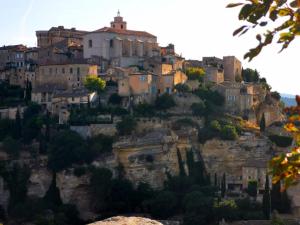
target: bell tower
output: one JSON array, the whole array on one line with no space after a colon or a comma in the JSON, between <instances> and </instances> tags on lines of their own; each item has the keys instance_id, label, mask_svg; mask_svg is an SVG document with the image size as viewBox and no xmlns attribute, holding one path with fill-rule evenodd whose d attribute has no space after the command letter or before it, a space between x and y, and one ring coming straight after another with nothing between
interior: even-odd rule
<instances>
[{"instance_id":1,"label":"bell tower","mask_svg":"<svg viewBox=\"0 0 300 225\"><path fill-rule=\"evenodd\" d=\"M127 28L127 24L124 20L123 22L123 17L120 16L120 12L119 9L116 17L114 17L114 21L112 22L111 23L111 28L122 30L126 30Z\"/></svg>"}]
</instances>

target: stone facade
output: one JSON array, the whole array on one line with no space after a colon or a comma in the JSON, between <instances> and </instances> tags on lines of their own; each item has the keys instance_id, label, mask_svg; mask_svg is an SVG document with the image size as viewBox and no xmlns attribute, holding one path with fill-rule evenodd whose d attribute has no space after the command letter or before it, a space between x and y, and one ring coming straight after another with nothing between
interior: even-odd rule
<instances>
[{"instance_id":1,"label":"stone facade","mask_svg":"<svg viewBox=\"0 0 300 225\"><path fill-rule=\"evenodd\" d=\"M131 65L139 65L140 60L146 57L152 57L158 49L157 38L153 35L143 31L138 31L128 30L126 22L124 22L122 17L118 15L111 24L111 27L105 27L95 31L87 33L84 37L83 41L84 51L84 58L91 58L94 56L102 57L106 59L111 60L113 66L127 67Z\"/></svg>"},{"instance_id":2,"label":"stone facade","mask_svg":"<svg viewBox=\"0 0 300 225\"><path fill-rule=\"evenodd\" d=\"M228 81L235 82L236 78L236 77L241 76L242 72L242 66L240 61L234 56L224 56L223 58L224 76L225 81Z\"/></svg>"}]
</instances>

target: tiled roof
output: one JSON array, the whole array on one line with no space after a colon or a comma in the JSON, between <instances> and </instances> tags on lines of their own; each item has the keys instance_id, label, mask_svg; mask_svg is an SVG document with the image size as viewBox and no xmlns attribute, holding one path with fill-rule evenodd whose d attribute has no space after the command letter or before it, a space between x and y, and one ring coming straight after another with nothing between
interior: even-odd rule
<instances>
[{"instance_id":1,"label":"tiled roof","mask_svg":"<svg viewBox=\"0 0 300 225\"><path fill-rule=\"evenodd\" d=\"M105 28L102 28L98 30L91 32L89 33L103 33L101 32L113 33L127 35L139 36L155 38L157 37L147 32L143 31L126 30L117 29L108 27L103 27Z\"/></svg>"},{"instance_id":2,"label":"tiled roof","mask_svg":"<svg viewBox=\"0 0 300 225\"><path fill-rule=\"evenodd\" d=\"M19 45L12 45L0 47L0 50L9 50L20 51L24 51L28 48L27 47L21 44Z\"/></svg>"}]
</instances>

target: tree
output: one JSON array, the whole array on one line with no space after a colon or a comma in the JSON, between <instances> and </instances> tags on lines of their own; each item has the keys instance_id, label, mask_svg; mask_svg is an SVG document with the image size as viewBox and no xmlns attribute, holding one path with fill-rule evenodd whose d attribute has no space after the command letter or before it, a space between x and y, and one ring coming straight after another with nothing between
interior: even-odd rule
<instances>
[{"instance_id":1,"label":"tree","mask_svg":"<svg viewBox=\"0 0 300 225\"><path fill-rule=\"evenodd\" d=\"M8 136L3 140L2 144L4 151L10 155L10 156L14 158L18 157L21 149L21 143L17 140L16 140L9 136Z\"/></svg>"},{"instance_id":2,"label":"tree","mask_svg":"<svg viewBox=\"0 0 300 225\"><path fill-rule=\"evenodd\" d=\"M266 124L265 115L264 112L260 121L260 131L263 132L264 132L266 128Z\"/></svg>"},{"instance_id":3,"label":"tree","mask_svg":"<svg viewBox=\"0 0 300 225\"><path fill-rule=\"evenodd\" d=\"M90 75L86 77L84 81L84 86L90 91L96 92L98 94L99 104L101 103L100 100L100 94L104 91L106 84L106 82L102 79L94 75Z\"/></svg>"},{"instance_id":4,"label":"tree","mask_svg":"<svg viewBox=\"0 0 300 225\"><path fill-rule=\"evenodd\" d=\"M150 213L153 217L161 219L166 219L175 214L176 211L177 201L176 195L172 192L166 191L162 191L161 193L160 191L152 201L150 201Z\"/></svg>"},{"instance_id":5,"label":"tree","mask_svg":"<svg viewBox=\"0 0 300 225\"><path fill-rule=\"evenodd\" d=\"M32 85L30 81L27 79L26 83L25 94L25 101L27 105L31 100Z\"/></svg>"},{"instance_id":6,"label":"tree","mask_svg":"<svg viewBox=\"0 0 300 225\"><path fill-rule=\"evenodd\" d=\"M226 189L226 177L225 172L222 177L221 186L221 197L224 198L225 197Z\"/></svg>"},{"instance_id":7,"label":"tree","mask_svg":"<svg viewBox=\"0 0 300 225\"><path fill-rule=\"evenodd\" d=\"M83 140L80 135L72 131L67 130L65 131L61 131L52 137L50 142L49 149L49 155L48 164L49 168L56 172L60 171L71 166L74 163L83 163L86 159L86 146Z\"/></svg>"},{"instance_id":8,"label":"tree","mask_svg":"<svg viewBox=\"0 0 300 225\"><path fill-rule=\"evenodd\" d=\"M162 95L157 97L157 99L155 101L155 106L158 110L162 110L164 111L173 107L176 106L175 100L174 100L172 96L166 93Z\"/></svg>"},{"instance_id":9,"label":"tree","mask_svg":"<svg viewBox=\"0 0 300 225\"><path fill-rule=\"evenodd\" d=\"M221 133L221 137L225 140L236 140L238 137L238 135L235 127L231 125L226 125L222 128Z\"/></svg>"},{"instance_id":10,"label":"tree","mask_svg":"<svg viewBox=\"0 0 300 225\"><path fill-rule=\"evenodd\" d=\"M267 219L269 220L270 219L271 207L270 191L269 182L269 176L267 173L265 183L265 188L263 196L263 212L266 218Z\"/></svg>"},{"instance_id":11,"label":"tree","mask_svg":"<svg viewBox=\"0 0 300 225\"><path fill-rule=\"evenodd\" d=\"M177 149L177 154L179 169L179 175L183 177L187 175L186 174L184 166L184 162L183 162L181 154L179 149Z\"/></svg>"},{"instance_id":12,"label":"tree","mask_svg":"<svg viewBox=\"0 0 300 225\"><path fill-rule=\"evenodd\" d=\"M258 185L257 181L253 180L248 182L247 192L249 195L250 196L254 198L255 200L257 196L257 191Z\"/></svg>"},{"instance_id":13,"label":"tree","mask_svg":"<svg viewBox=\"0 0 300 225\"><path fill-rule=\"evenodd\" d=\"M203 78L205 74L205 72L203 68L191 67L189 68L187 68L186 71L185 70L187 76L189 80L199 80L201 83L203 80Z\"/></svg>"},{"instance_id":14,"label":"tree","mask_svg":"<svg viewBox=\"0 0 300 225\"><path fill-rule=\"evenodd\" d=\"M182 93L186 93L190 91L190 89L188 85L179 83L180 84L176 84L175 87L174 87L177 92Z\"/></svg>"},{"instance_id":15,"label":"tree","mask_svg":"<svg viewBox=\"0 0 300 225\"><path fill-rule=\"evenodd\" d=\"M122 121L118 122L117 124L117 128L119 135L128 135L132 134L133 130L134 131L137 124L134 118L130 116L127 116L123 117Z\"/></svg>"},{"instance_id":16,"label":"tree","mask_svg":"<svg viewBox=\"0 0 300 225\"><path fill-rule=\"evenodd\" d=\"M15 133L14 131L15 135L14 136L16 139L20 139L22 134L22 123L19 109L18 108L16 113L15 128Z\"/></svg>"},{"instance_id":17,"label":"tree","mask_svg":"<svg viewBox=\"0 0 300 225\"><path fill-rule=\"evenodd\" d=\"M217 173L215 173L214 176L214 186L217 187L218 186L218 182Z\"/></svg>"},{"instance_id":18,"label":"tree","mask_svg":"<svg viewBox=\"0 0 300 225\"><path fill-rule=\"evenodd\" d=\"M260 76L257 70L252 70L254 69L246 68L248 69L243 69L242 72L242 77L243 81L248 82L258 83L259 81Z\"/></svg>"},{"instance_id":19,"label":"tree","mask_svg":"<svg viewBox=\"0 0 300 225\"><path fill-rule=\"evenodd\" d=\"M122 101L122 97L116 93L114 93L109 97L109 101L107 101L111 104L116 105L120 105Z\"/></svg>"},{"instance_id":20,"label":"tree","mask_svg":"<svg viewBox=\"0 0 300 225\"><path fill-rule=\"evenodd\" d=\"M260 53L263 48L272 43L275 37L279 36L276 42L282 45L281 51L287 48L292 41L299 35L299 28L300 24L299 15L298 11L300 7L300 0L282 0L284 1L273 0L263 1L259 0L255 1L244 1L240 3L232 3L226 6L229 8L238 6L242 6L239 15L239 19L247 22L249 24L241 26L241 27L234 31L233 35L241 34L241 35L245 33L249 30L258 27L267 27L263 35L257 34L256 38L259 42L257 46L249 50L244 56L245 59L249 57L249 62ZM272 22L277 22L280 21L280 26L273 26Z\"/></svg>"},{"instance_id":21,"label":"tree","mask_svg":"<svg viewBox=\"0 0 300 225\"><path fill-rule=\"evenodd\" d=\"M205 103L202 101L198 103L194 103L191 105L191 109L193 113L193 115L197 116L201 116L199 117L207 115L207 109Z\"/></svg>"}]
</instances>

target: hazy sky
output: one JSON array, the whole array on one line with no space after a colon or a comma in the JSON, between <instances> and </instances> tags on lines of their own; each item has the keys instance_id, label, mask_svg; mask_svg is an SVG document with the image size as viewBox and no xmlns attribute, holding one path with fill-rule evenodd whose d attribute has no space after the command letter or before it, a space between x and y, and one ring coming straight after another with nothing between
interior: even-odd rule
<instances>
[{"instance_id":1,"label":"hazy sky","mask_svg":"<svg viewBox=\"0 0 300 225\"><path fill-rule=\"evenodd\" d=\"M238 9L225 9L226 4L231 0L123 0L7 0L0 0L1 11L0 18L0 45L17 44L21 43L31 46L36 46L35 30L46 30L53 26L63 25L68 28L75 27L82 30L92 31L109 25L119 8L122 15L127 22L128 29L143 30L156 35L161 46L171 43L175 44L176 52L188 59L200 59L204 56L213 56L234 55L242 60L244 53L250 48L256 46L255 32L239 38L233 37L232 33L240 24L237 19ZM266 49L250 63L243 61L243 66L257 69L266 78L273 88L281 93L300 94L300 73L296 66L300 61L300 37L284 53L276 54L281 47L274 44Z\"/></svg>"}]
</instances>

